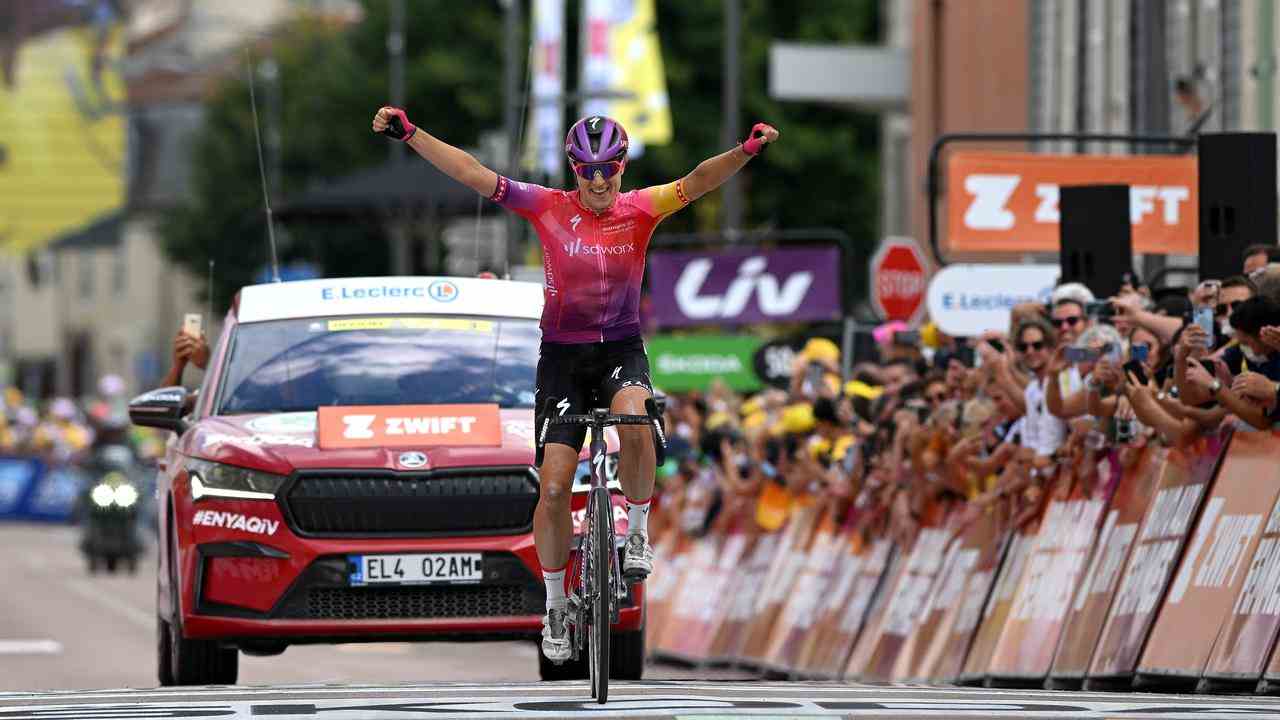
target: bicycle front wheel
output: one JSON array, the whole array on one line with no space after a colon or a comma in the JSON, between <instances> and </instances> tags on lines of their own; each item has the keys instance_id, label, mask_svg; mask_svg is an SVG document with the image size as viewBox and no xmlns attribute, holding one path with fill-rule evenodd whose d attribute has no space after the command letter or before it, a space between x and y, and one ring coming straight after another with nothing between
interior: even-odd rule
<instances>
[{"instance_id":1,"label":"bicycle front wheel","mask_svg":"<svg viewBox=\"0 0 1280 720\"><path fill-rule=\"evenodd\" d=\"M589 661L591 669L592 695L599 704L607 703L608 683L610 672L611 599L613 594L612 581L612 564L614 556L611 507L608 491L602 488L592 489L589 501L592 519L589 529L591 546L590 579L593 588L590 596L591 610L591 622L589 632Z\"/></svg>"}]
</instances>

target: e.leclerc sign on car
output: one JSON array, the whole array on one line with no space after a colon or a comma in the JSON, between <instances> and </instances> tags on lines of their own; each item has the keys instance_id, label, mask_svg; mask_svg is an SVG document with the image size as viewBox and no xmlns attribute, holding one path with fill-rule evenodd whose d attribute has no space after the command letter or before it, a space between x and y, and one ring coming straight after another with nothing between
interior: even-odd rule
<instances>
[{"instance_id":1,"label":"e.leclerc sign on car","mask_svg":"<svg viewBox=\"0 0 1280 720\"><path fill-rule=\"evenodd\" d=\"M802 247L693 251L650 251L648 262L650 296L655 320L663 328L696 325L736 325L785 321L796 322L839 319L841 312L840 254L837 247Z\"/></svg>"},{"instance_id":2,"label":"e.leclerc sign on car","mask_svg":"<svg viewBox=\"0 0 1280 720\"><path fill-rule=\"evenodd\" d=\"M753 391L762 386L754 371L753 357L761 343L759 339L750 336L698 335L685 337L657 336L647 341L646 349L650 359L653 383L664 391L678 392L707 388L714 379L721 378L731 388L737 391Z\"/></svg>"},{"instance_id":3,"label":"e.leclerc sign on car","mask_svg":"<svg viewBox=\"0 0 1280 720\"><path fill-rule=\"evenodd\" d=\"M959 264L948 266L934 275L928 289L927 300L929 315L947 335L971 338L991 329L1007 330L1012 306L1025 302L1047 302L1060 272L1059 265L1039 264Z\"/></svg>"}]
</instances>

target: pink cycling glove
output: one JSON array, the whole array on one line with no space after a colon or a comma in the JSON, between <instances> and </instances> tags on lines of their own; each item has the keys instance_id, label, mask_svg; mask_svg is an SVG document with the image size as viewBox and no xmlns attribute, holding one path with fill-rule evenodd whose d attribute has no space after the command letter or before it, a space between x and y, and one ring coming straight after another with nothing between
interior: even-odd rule
<instances>
[{"instance_id":1,"label":"pink cycling glove","mask_svg":"<svg viewBox=\"0 0 1280 720\"><path fill-rule=\"evenodd\" d=\"M384 135L404 142L408 142L416 132L417 128L409 120L403 109L388 106L392 113L389 119L387 128L382 131Z\"/></svg>"},{"instance_id":2,"label":"pink cycling glove","mask_svg":"<svg viewBox=\"0 0 1280 720\"><path fill-rule=\"evenodd\" d=\"M760 122L755 124L752 128L748 139L742 143L743 150L749 155L754 156L759 154L767 145L763 138L764 129L772 127L765 123Z\"/></svg>"}]
</instances>

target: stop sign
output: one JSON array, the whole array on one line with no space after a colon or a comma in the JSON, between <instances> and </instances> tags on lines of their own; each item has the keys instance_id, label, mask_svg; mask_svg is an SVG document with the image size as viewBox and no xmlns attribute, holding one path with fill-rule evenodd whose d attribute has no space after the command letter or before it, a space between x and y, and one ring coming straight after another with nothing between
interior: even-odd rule
<instances>
[{"instance_id":1,"label":"stop sign","mask_svg":"<svg viewBox=\"0 0 1280 720\"><path fill-rule=\"evenodd\" d=\"M912 239L891 237L884 240L870 261L870 293L873 304L878 313L887 320L912 321L923 310L928 278L928 265L924 254Z\"/></svg>"}]
</instances>

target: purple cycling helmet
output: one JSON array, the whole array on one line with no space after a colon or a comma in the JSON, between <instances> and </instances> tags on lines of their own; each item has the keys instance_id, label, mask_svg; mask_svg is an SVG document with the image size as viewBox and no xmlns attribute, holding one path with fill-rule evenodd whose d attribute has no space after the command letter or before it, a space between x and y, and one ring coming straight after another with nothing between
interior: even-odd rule
<instances>
[{"instance_id":1,"label":"purple cycling helmet","mask_svg":"<svg viewBox=\"0 0 1280 720\"><path fill-rule=\"evenodd\" d=\"M625 161L629 143L627 133L621 124L609 117L596 115L586 117L576 122L569 130L566 137L566 154L573 163L589 164Z\"/></svg>"}]
</instances>

